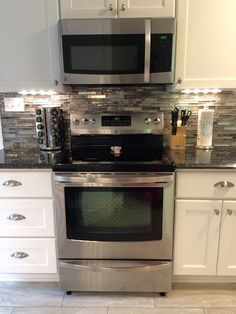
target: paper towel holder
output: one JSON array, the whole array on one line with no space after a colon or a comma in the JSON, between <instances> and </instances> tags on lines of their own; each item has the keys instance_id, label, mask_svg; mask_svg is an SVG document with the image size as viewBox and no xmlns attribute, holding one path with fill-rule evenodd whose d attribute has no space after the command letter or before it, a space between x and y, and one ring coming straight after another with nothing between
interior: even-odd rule
<instances>
[{"instance_id":1,"label":"paper towel holder","mask_svg":"<svg viewBox=\"0 0 236 314\"><path fill-rule=\"evenodd\" d=\"M197 140L196 146L195 147L196 149L205 150L209 150L213 149L212 141L213 135L213 129L214 111L213 109L209 109L208 104L206 104L203 109L199 109L198 119Z\"/></svg>"}]
</instances>

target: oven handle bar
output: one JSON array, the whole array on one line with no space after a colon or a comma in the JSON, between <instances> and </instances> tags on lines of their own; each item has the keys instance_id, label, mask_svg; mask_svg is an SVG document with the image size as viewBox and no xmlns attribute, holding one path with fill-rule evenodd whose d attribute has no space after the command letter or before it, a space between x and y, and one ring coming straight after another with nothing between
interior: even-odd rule
<instances>
[{"instance_id":1,"label":"oven handle bar","mask_svg":"<svg viewBox=\"0 0 236 314\"><path fill-rule=\"evenodd\" d=\"M149 176L145 177L139 176L110 176L104 177L97 175L93 176L93 175L82 176L76 175L78 176L62 175L55 175L54 179L57 185L72 186L95 187L165 187L173 182L173 175L153 176Z\"/></svg>"}]
</instances>

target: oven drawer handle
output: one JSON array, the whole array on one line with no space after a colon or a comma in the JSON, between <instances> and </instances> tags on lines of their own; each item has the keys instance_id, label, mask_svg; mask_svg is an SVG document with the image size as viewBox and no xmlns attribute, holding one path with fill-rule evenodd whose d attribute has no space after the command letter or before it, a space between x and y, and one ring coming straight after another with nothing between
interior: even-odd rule
<instances>
[{"instance_id":1,"label":"oven drawer handle","mask_svg":"<svg viewBox=\"0 0 236 314\"><path fill-rule=\"evenodd\" d=\"M96 271L103 271L110 272L115 270L116 271L123 271L125 270L138 272L136 271L142 271L146 270L146 271L158 269L168 266L172 263L170 262L162 262L158 264L152 265L148 265L138 266L140 265L135 266L113 267L98 266L94 266L78 264L74 264L60 261L59 266L68 269L72 270L70 269L78 270L82 268L85 269Z\"/></svg>"}]
</instances>

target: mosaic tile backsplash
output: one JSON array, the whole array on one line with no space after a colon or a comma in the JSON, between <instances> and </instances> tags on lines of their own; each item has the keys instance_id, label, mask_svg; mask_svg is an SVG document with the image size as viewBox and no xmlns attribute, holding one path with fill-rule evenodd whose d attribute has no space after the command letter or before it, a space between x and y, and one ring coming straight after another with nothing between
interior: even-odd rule
<instances>
[{"instance_id":1,"label":"mosaic tile backsplash","mask_svg":"<svg viewBox=\"0 0 236 314\"><path fill-rule=\"evenodd\" d=\"M189 120L187 126L187 146L196 146L198 110L203 108L205 105L214 110L214 123L213 146L236 146L236 92L225 92L218 94L184 94L167 92L163 90L163 87L155 86L133 86L131 87L78 87L70 93L61 94L52 96L24 96L25 112L5 112L4 107L4 97L19 97L19 94L0 94L0 105L4 144L5 148L13 149L23 147L21 148L37 147L37 143L35 125L35 108L43 104L54 104L61 105L65 112L67 124L70 112L138 112L142 111L147 112L155 112L160 111L164 113L165 121L164 135L165 143L167 143L167 138L170 131L171 110L176 106L180 109L186 108L192 111L192 115Z\"/></svg>"}]
</instances>

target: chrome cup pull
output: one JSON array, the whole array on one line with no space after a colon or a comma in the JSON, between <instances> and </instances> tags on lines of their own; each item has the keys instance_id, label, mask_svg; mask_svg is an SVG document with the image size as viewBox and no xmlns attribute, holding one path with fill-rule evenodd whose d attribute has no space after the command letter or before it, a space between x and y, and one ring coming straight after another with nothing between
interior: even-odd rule
<instances>
[{"instance_id":1,"label":"chrome cup pull","mask_svg":"<svg viewBox=\"0 0 236 314\"><path fill-rule=\"evenodd\" d=\"M1 184L4 186L6 186L9 187L7 186L11 187L22 186L22 183L18 181L14 180L8 180L3 183Z\"/></svg>"},{"instance_id":2,"label":"chrome cup pull","mask_svg":"<svg viewBox=\"0 0 236 314\"><path fill-rule=\"evenodd\" d=\"M109 10L112 11L113 11L114 7L114 5L112 4L109 5Z\"/></svg>"},{"instance_id":3,"label":"chrome cup pull","mask_svg":"<svg viewBox=\"0 0 236 314\"><path fill-rule=\"evenodd\" d=\"M234 184L232 182L226 181L219 181L221 182L217 182L214 186L215 187L225 188L229 188L234 187Z\"/></svg>"},{"instance_id":4,"label":"chrome cup pull","mask_svg":"<svg viewBox=\"0 0 236 314\"><path fill-rule=\"evenodd\" d=\"M217 216L220 214L220 210L219 209L215 209L214 211Z\"/></svg>"},{"instance_id":5,"label":"chrome cup pull","mask_svg":"<svg viewBox=\"0 0 236 314\"><path fill-rule=\"evenodd\" d=\"M23 252L15 252L11 254L11 257L18 259L21 259L29 257L29 255L27 253Z\"/></svg>"},{"instance_id":6,"label":"chrome cup pull","mask_svg":"<svg viewBox=\"0 0 236 314\"><path fill-rule=\"evenodd\" d=\"M123 11L127 10L126 9L126 5L124 4L122 4L121 9Z\"/></svg>"},{"instance_id":7,"label":"chrome cup pull","mask_svg":"<svg viewBox=\"0 0 236 314\"><path fill-rule=\"evenodd\" d=\"M17 221L21 220L26 219L26 217L20 214L12 214L8 216L7 219L13 221Z\"/></svg>"},{"instance_id":8,"label":"chrome cup pull","mask_svg":"<svg viewBox=\"0 0 236 314\"><path fill-rule=\"evenodd\" d=\"M234 210L228 209L227 210L228 215L232 215L233 211Z\"/></svg>"}]
</instances>

